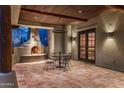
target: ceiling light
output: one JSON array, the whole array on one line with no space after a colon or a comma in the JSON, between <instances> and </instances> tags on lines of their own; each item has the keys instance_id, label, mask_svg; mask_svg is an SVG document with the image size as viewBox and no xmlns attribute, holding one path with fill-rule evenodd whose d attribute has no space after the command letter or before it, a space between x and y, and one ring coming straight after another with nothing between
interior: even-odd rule
<instances>
[{"instance_id":1,"label":"ceiling light","mask_svg":"<svg viewBox=\"0 0 124 93\"><path fill-rule=\"evenodd\" d=\"M37 19L40 18L36 16L33 18Z\"/></svg>"},{"instance_id":2,"label":"ceiling light","mask_svg":"<svg viewBox=\"0 0 124 93\"><path fill-rule=\"evenodd\" d=\"M83 12L80 10L77 12L80 14Z\"/></svg>"}]
</instances>

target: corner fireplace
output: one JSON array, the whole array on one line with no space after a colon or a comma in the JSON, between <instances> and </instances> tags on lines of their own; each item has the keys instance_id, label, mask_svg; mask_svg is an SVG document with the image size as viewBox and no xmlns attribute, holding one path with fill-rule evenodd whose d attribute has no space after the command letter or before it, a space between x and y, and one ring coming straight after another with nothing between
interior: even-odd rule
<instances>
[{"instance_id":1,"label":"corner fireplace","mask_svg":"<svg viewBox=\"0 0 124 93\"><path fill-rule=\"evenodd\" d=\"M27 54L21 55L20 62L24 63L25 62L37 62L41 61L45 59L47 54L45 53L44 52L44 48L41 46L35 45L27 49L30 49L31 54ZM25 51L26 51L26 50L25 49Z\"/></svg>"}]
</instances>

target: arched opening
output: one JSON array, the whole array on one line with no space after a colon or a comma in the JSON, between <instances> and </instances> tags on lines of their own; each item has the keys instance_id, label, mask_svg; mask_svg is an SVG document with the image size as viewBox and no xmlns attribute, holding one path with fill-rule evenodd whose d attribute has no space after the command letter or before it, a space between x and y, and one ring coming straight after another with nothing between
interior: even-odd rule
<instances>
[{"instance_id":1,"label":"arched opening","mask_svg":"<svg viewBox=\"0 0 124 93\"><path fill-rule=\"evenodd\" d=\"M41 48L40 48L37 46L33 46L31 49L31 54L40 54L41 52Z\"/></svg>"}]
</instances>

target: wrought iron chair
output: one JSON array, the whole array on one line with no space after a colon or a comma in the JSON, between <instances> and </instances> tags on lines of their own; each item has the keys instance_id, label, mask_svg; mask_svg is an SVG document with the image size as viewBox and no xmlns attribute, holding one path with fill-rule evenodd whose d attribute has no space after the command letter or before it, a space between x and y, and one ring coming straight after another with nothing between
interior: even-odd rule
<instances>
[{"instance_id":1,"label":"wrought iron chair","mask_svg":"<svg viewBox=\"0 0 124 93\"><path fill-rule=\"evenodd\" d=\"M53 56L57 54L55 51L54 53L49 56L49 59L54 60L55 64L55 66L58 62L57 61L59 60L58 57Z\"/></svg>"},{"instance_id":2,"label":"wrought iron chair","mask_svg":"<svg viewBox=\"0 0 124 93\"><path fill-rule=\"evenodd\" d=\"M45 68L46 71L50 69L53 69L54 71L55 67L55 61L50 59L46 59L45 62L45 66L44 64L43 71Z\"/></svg>"},{"instance_id":3,"label":"wrought iron chair","mask_svg":"<svg viewBox=\"0 0 124 93\"><path fill-rule=\"evenodd\" d=\"M56 66L56 62L58 59L52 56L52 55L56 54L55 53L53 54L48 57L47 58L45 61L45 65L44 65L43 69L47 70L52 68L54 70Z\"/></svg>"},{"instance_id":4,"label":"wrought iron chair","mask_svg":"<svg viewBox=\"0 0 124 93\"><path fill-rule=\"evenodd\" d=\"M71 70L70 67L70 63L71 55L66 55L68 56L64 56L63 59L62 65L64 66L64 70L65 72L68 66L69 70Z\"/></svg>"}]
</instances>

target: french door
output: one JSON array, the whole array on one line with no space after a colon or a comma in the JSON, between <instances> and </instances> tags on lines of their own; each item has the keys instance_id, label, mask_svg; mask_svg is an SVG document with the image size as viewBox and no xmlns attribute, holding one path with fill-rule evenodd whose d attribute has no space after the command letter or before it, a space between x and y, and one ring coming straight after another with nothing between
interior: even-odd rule
<instances>
[{"instance_id":1,"label":"french door","mask_svg":"<svg viewBox=\"0 0 124 93\"><path fill-rule=\"evenodd\" d=\"M79 32L78 36L79 34L79 41L78 54L79 52L78 56L80 60L83 60L87 62L95 63L95 29L90 29L85 31Z\"/></svg>"}]
</instances>

